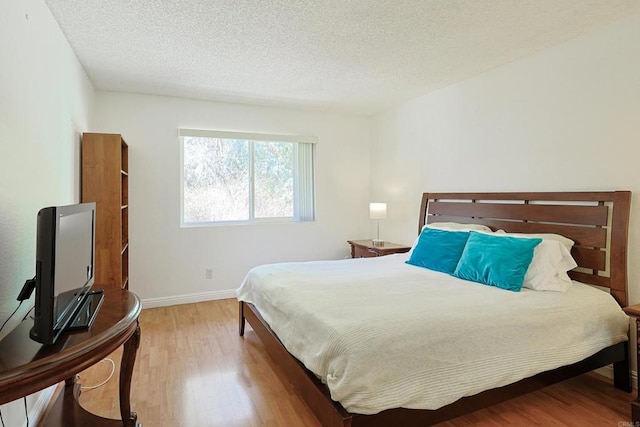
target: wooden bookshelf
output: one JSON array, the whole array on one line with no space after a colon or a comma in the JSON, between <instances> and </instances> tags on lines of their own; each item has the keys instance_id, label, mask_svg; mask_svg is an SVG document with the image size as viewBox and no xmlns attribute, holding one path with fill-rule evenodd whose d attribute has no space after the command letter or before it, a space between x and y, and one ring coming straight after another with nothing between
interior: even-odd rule
<instances>
[{"instance_id":1,"label":"wooden bookshelf","mask_svg":"<svg viewBox=\"0 0 640 427\"><path fill-rule=\"evenodd\" d=\"M128 146L120 134L84 133L82 139L81 155L82 161L82 202L96 202L96 239L95 280L96 286L111 286L125 289L129 289L129 241L128 222L129 208L128 185Z\"/></svg>"}]
</instances>

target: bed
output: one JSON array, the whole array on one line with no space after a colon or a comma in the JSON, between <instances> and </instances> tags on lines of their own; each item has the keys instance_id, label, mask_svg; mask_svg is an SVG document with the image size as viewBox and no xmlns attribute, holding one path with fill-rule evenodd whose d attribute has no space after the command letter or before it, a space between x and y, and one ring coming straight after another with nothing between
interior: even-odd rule
<instances>
[{"instance_id":1,"label":"bed","mask_svg":"<svg viewBox=\"0 0 640 427\"><path fill-rule=\"evenodd\" d=\"M456 377L441 363L420 383L414 384L413 377L424 377L416 365L415 375L410 375L416 361L396 364L409 366L409 371L401 372L380 368L370 369L389 381L378 396L367 395L359 400L351 398L332 382L333 377L309 359L304 353L318 353L325 339L296 342L276 322L278 316L308 317L311 323L301 323L294 336L333 337L333 330L346 328L331 323L339 311L362 316L353 322L383 330L389 319L403 318L407 337L391 336L392 341L405 341L409 348L419 348L416 320L400 314L418 312L416 302L405 297L422 291L410 282L426 280L424 272L404 264L405 255L394 255L378 259L304 264L281 264L258 270L249 277L257 283L248 291L239 291L240 308L239 325L241 336L247 320L273 358L282 368L322 424L328 426L428 425L437 423L606 365L614 364L614 386L631 392L627 333L628 323L621 329L626 318L617 320L617 326L606 326L603 321L602 328L615 330L615 340L607 343L608 338L591 343L587 342L601 316L591 309L575 311L568 316L591 325L586 336L578 339L569 353L548 365L517 364L517 354L505 365L515 365L515 370L489 368L487 376L481 368L492 361L492 355L472 354L478 361L474 367L472 359L461 360L459 365L466 369L465 375ZM579 304L568 300L584 293L609 305L627 306L626 255L630 192L611 192L531 193L424 193L418 222L420 231L425 224L448 222L483 225L512 233L553 233L565 236L576 242L571 252L579 267L569 273L573 280L608 289L612 297L585 285L575 284L559 299L570 305ZM449 309L427 323L433 323L451 314L457 327L448 329L436 328L425 335L435 335L438 330L444 330L439 342L446 342L446 333L460 337L464 330L492 328L484 323L488 304L479 305L470 316L456 317L455 309ZM491 290L503 307L510 306L510 317L517 317L549 296L537 291L524 292L516 298L510 292ZM357 297L368 284L379 289L390 304L379 320L359 304ZM465 307L472 307L472 301L485 297L475 294L477 287L451 282L444 292L433 285L440 298L451 299ZM322 295L331 294L340 287L351 288L352 293L344 293L339 304L327 303L328 310L339 310L322 320L312 306L296 313L305 300L316 298L319 312ZM359 331L328 345L342 358L343 367L355 365L348 359L362 351L363 342L358 351ZM261 296L260 283L268 280L297 281L312 294L299 294L299 300L284 287L271 296ZM470 384L464 391L455 390L450 393L446 387L448 382L457 383L464 378L498 376L497 382ZM422 401L394 399L412 386L431 399ZM364 348L369 343L388 348L392 347L382 333L365 339ZM310 272L334 271L324 286L319 275ZM374 397L381 397L383 406L362 406ZM349 376L357 379L366 377L367 372L354 370ZM393 365L397 354L390 350L386 363ZM428 357L436 361L445 357L432 350ZM508 349L510 336L508 332L501 339ZM390 295L386 282L397 280ZM559 324L568 323L568 317L557 317ZM459 342L472 340L475 333L468 338L460 338ZM275 310L264 302L272 300ZM550 317L543 313L541 322ZM314 330L319 330L321 335L313 335Z\"/></svg>"}]
</instances>

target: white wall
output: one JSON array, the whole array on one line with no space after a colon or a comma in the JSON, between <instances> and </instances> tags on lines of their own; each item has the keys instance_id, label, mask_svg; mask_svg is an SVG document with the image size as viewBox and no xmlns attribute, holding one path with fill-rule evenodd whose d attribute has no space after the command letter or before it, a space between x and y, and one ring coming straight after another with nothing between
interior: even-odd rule
<instances>
[{"instance_id":1,"label":"white wall","mask_svg":"<svg viewBox=\"0 0 640 427\"><path fill-rule=\"evenodd\" d=\"M89 114L93 99L93 88L49 10L41 0L0 1L0 167L0 323L4 321L17 306L16 298L25 280L35 275L35 238L36 216L39 209L46 206L72 203L79 201L79 133L89 128ZM8 427L25 424L24 409L21 401L2 406L3 419ZM0 337L9 332L33 305L33 296L22 308L2 332ZM29 409L33 409L36 398L29 398Z\"/></svg>"},{"instance_id":2,"label":"white wall","mask_svg":"<svg viewBox=\"0 0 640 427\"><path fill-rule=\"evenodd\" d=\"M96 124L92 131L121 133L129 145L130 263L130 289L139 294L148 306L235 296L234 292L250 268L268 262L343 258L349 254L347 238L368 238L370 222L368 218L369 186L369 144L368 121L363 118L323 113L221 103L165 97L104 92L96 92ZM317 222L301 223L180 228L180 165L177 133L178 127L317 136L316 159ZM205 268L213 268L213 280L205 280Z\"/></svg>"},{"instance_id":3,"label":"white wall","mask_svg":"<svg viewBox=\"0 0 640 427\"><path fill-rule=\"evenodd\" d=\"M640 16L612 25L569 42L419 98L372 118L371 169L372 197L389 201L398 214L390 223L392 239L410 243L417 232L417 220L421 193L425 191L544 191L628 189L633 191L629 261L631 302L640 302L640 223L635 214L640 211L640 51Z\"/></svg>"}]
</instances>

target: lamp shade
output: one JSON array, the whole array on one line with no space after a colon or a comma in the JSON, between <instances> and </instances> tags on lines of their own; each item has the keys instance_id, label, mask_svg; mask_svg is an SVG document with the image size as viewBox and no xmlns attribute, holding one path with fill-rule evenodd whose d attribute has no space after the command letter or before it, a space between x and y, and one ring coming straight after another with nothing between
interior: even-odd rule
<instances>
[{"instance_id":1,"label":"lamp shade","mask_svg":"<svg viewBox=\"0 0 640 427\"><path fill-rule=\"evenodd\" d=\"M381 203L375 202L377 203L370 203L369 209L370 211L370 219L385 219L387 215L387 204L385 203Z\"/></svg>"}]
</instances>

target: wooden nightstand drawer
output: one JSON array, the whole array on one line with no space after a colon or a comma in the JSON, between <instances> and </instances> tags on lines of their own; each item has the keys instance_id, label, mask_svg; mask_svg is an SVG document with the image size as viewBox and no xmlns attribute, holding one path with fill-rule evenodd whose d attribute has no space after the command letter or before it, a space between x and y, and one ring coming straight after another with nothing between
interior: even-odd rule
<instances>
[{"instance_id":1,"label":"wooden nightstand drawer","mask_svg":"<svg viewBox=\"0 0 640 427\"><path fill-rule=\"evenodd\" d=\"M381 254L372 249L360 247L361 246L357 246L352 249L353 255L352 253L352 258L374 257L380 256Z\"/></svg>"},{"instance_id":2,"label":"wooden nightstand drawer","mask_svg":"<svg viewBox=\"0 0 640 427\"><path fill-rule=\"evenodd\" d=\"M386 242L381 246L374 246L372 240L351 240L347 242L351 245L351 254L352 258L374 257L387 255L391 254L408 252L411 248L409 246L401 245L390 242Z\"/></svg>"}]
</instances>

